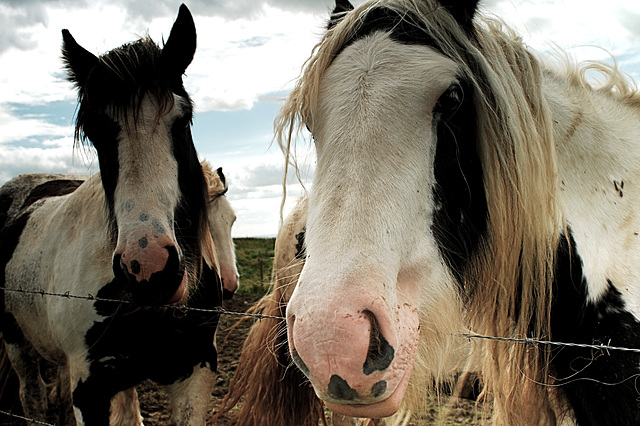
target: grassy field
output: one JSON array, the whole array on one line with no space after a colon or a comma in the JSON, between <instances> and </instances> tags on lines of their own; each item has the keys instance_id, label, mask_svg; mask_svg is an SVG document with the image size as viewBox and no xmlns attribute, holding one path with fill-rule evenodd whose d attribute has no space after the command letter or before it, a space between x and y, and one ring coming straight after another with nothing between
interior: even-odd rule
<instances>
[{"instance_id":1,"label":"grassy field","mask_svg":"<svg viewBox=\"0 0 640 426\"><path fill-rule=\"evenodd\" d=\"M240 286L237 294L255 296L263 296L269 288L271 280L271 270L273 262L275 238L238 238L234 240L236 251L237 264L240 277Z\"/></svg>"}]
</instances>

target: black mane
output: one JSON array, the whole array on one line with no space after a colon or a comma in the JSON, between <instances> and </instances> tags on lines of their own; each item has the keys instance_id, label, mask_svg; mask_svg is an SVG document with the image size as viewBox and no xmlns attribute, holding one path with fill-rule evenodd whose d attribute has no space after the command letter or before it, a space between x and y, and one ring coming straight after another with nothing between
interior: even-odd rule
<instances>
[{"instance_id":1,"label":"black mane","mask_svg":"<svg viewBox=\"0 0 640 426\"><path fill-rule=\"evenodd\" d=\"M86 82L81 85L74 81L78 89L78 98L79 106L77 115L75 136L77 141L85 141L88 135L86 133L87 117L93 114L104 114L109 107L109 113L124 117L133 114L133 119L139 113L142 101L147 94L158 104L158 117L173 107L174 99L172 93L178 94L186 100L188 105L187 118L191 121L193 108L191 100L183 85L181 77L176 78L164 64L161 48L151 39L147 37L112 50L99 57L97 65L90 70ZM74 80L72 75L69 80Z\"/></svg>"}]
</instances>

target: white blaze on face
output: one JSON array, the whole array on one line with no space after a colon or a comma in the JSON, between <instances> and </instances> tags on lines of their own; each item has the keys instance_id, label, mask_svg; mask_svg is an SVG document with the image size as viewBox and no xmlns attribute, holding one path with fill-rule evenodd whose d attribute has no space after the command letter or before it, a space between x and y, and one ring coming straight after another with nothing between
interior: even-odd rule
<instances>
[{"instance_id":1,"label":"white blaze on face","mask_svg":"<svg viewBox=\"0 0 640 426\"><path fill-rule=\"evenodd\" d=\"M306 235L307 260L287 309L289 344L296 362L308 376L317 393L334 410L350 416L379 417L389 416L399 408L411 375L419 338L419 311L435 300L455 297L455 289L448 276L431 229L434 205L433 195L436 136L433 131L433 109L439 97L455 79L456 64L426 46L401 44L390 39L389 34L377 32L357 40L342 51L325 74L320 88L318 105L310 125L317 151L317 167L310 196Z\"/></svg>"},{"instance_id":2,"label":"white blaze on face","mask_svg":"<svg viewBox=\"0 0 640 426\"><path fill-rule=\"evenodd\" d=\"M174 106L161 119L156 119L157 106L147 95L142 102L142 106L135 122L130 118L128 122L119 122L122 130L118 146L119 175L114 197L114 212L118 230L118 237L115 255L120 256L120 265L125 273L139 282L149 281L154 273L158 273L170 268L178 270L182 255L177 244L173 225L175 209L179 201L178 168L173 152L173 143L171 137L171 124L181 113L181 98L175 96ZM176 294L174 298L180 299L181 295Z\"/></svg>"}]
</instances>

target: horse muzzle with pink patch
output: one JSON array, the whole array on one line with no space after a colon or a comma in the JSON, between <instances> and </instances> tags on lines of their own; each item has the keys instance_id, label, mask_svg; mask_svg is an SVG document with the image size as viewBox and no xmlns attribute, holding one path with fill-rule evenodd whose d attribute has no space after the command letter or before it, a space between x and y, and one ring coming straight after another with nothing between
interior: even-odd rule
<instances>
[{"instance_id":1,"label":"horse muzzle with pink patch","mask_svg":"<svg viewBox=\"0 0 640 426\"><path fill-rule=\"evenodd\" d=\"M122 280L126 283L125 287L135 302L144 305L168 304L177 302L183 297L186 287L185 267L178 244L164 232L158 232L164 228L157 225L149 228L126 232L119 231L118 241L113 257L113 270L117 279Z\"/></svg>"},{"instance_id":2,"label":"horse muzzle with pink patch","mask_svg":"<svg viewBox=\"0 0 640 426\"><path fill-rule=\"evenodd\" d=\"M331 410L350 416L379 418L390 416L398 410L408 383L416 353L418 338L418 316L416 308L408 305L391 310L381 298L356 297L352 302L347 298L331 301L325 300L322 304L311 303L307 300L301 301L295 292L287 308L287 321L289 345L294 362L310 380L318 396L325 401Z\"/></svg>"}]
</instances>

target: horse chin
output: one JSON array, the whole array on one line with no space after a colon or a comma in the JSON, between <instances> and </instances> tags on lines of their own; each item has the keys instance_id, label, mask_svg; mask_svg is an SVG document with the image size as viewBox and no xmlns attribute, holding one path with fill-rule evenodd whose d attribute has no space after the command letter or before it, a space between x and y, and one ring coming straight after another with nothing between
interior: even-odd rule
<instances>
[{"instance_id":1,"label":"horse chin","mask_svg":"<svg viewBox=\"0 0 640 426\"><path fill-rule=\"evenodd\" d=\"M187 283L187 274L185 273L179 286L175 293L167 300L166 304L173 304L179 302L186 302L187 292L186 293Z\"/></svg>"},{"instance_id":2,"label":"horse chin","mask_svg":"<svg viewBox=\"0 0 640 426\"><path fill-rule=\"evenodd\" d=\"M412 367L408 367L401 381L391 395L383 401L369 404L338 404L325 402L327 408L336 413L351 417L366 418L382 418L391 416L397 412L400 407L410 379Z\"/></svg>"}]
</instances>

